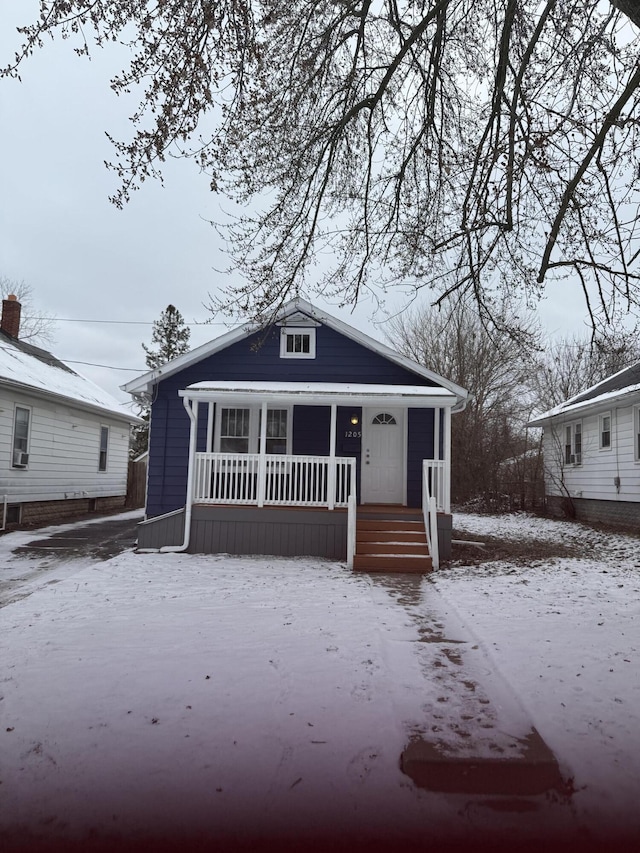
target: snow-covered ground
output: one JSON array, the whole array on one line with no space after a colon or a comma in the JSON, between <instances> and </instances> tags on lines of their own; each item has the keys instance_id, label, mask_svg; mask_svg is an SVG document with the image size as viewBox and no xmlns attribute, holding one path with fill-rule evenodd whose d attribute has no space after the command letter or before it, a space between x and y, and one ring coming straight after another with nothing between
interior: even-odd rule
<instances>
[{"instance_id":1,"label":"snow-covered ground","mask_svg":"<svg viewBox=\"0 0 640 853\"><path fill-rule=\"evenodd\" d=\"M175 837L348 837L358 839L477 839L492 831L504 838L578 837L585 841L640 834L640 671L640 540L521 515L499 518L459 515L454 525L471 538L503 536L576 544L586 556L536 561L530 567L502 562L446 569L429 578L355 575L340 564L318 560L124 553L109 561L63 563L24 598L0 609L0 832L63 839L134 838L139 834ZM568 800L549 795L519 799L439 794L417 789L399 768L399 758L412 733L419 732L452 753L485 755L493 749L516 749L531 720L553 750L576 791ZM0 537L1 577L19 577L25 562L13 559L12 549L40 531Z\"/></svg>"}]
</instances>

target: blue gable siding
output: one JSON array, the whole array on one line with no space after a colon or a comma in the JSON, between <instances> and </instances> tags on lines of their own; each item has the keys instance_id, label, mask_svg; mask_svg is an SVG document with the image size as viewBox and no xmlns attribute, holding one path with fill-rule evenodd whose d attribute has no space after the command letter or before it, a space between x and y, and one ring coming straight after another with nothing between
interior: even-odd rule
<instances>
[{"instance_id":1,"label":"blue gable siding","mask_svg":"<svg viewBox=\"0 0 640 853\"><path fill-rule=\"evenodd\" d=\"M189 435L189 419L177 392L196 382L215 380L349 382L364 384L415 385L433 387L437 384L406 369L326 326L316 328L316 359L280 359L280 330L277 326L265 332L259 332L195 363L158 384L152 406L149 462L147 515L154 516L180 508L185 505ZM294 453L324 454L328 453L329 409L320 407L294 407ZM360 457L359 441L344 438L352 409L339 409L337 454ZM199 406L198 450L204 449L206 433L206 406ZM409 449L412 444L410 419ZM433 414L431 432L433 437Z\"/></svg>"}]
</instances>

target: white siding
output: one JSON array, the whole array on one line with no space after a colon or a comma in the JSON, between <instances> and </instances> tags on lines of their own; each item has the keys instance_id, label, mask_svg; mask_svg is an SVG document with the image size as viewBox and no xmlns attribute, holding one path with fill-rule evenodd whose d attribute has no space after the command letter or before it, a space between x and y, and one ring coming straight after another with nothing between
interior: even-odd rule
<instances>
[{"instance_id":1,"label":"white siding","mask_svg":"<svg viewBox=\"0 0 640 853\"><path fill-rule=\"evenodd\" d=\"M572 497L620 501L640 501L640 463L634 460L634 406L630 404L620 407L600 408L596 411L585 413L581 419L574 417L555 421L552 428L548 423L544 430L544 453L546 490L549 495L563 495L561 480ZM566 424L582 420L582 465L564 465L564 432ZM600 450L600 414L611 414L611 448ZM616 486L615 478L619 478L620 486ZM640 403L640 396L634 403Z\"/></svg>"},{"instance_id":2,"label":"white siding","mask_svg":"<svg viewBox=\"0 0 640 853\"><path fill-rule=\"evenodd\" d=\"M96 414L64 404L40 399L35 396L15 392L2 388L0 392L0 501L6 494L8 502L38 501L71 498L118 496L126 494L129 435L129 424L106 415ZM14 410L16 405L29 408L31 412L28 467L24 469L12 468ZM107 471L98 471L101 426L109 427Z\"/></svg>"}]
</instances>

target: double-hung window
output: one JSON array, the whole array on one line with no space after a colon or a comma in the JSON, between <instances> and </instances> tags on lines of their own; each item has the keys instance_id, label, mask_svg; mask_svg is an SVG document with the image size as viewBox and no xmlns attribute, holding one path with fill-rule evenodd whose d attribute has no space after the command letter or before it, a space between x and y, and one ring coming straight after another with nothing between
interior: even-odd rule
<instances>
[{"instance_id":1,"label":"double-hung window","mask_svg":"<svg viewBox=\"0 0 640 853\"><path fill-rule=\"evenodd\" d=\"M266 437L266 454L287 454L287 443L288 409L268 409L267 414ZM262 412L260 410L259 415L259 425L258 452L260 452L260 429Z\"/></svg>"},{"instance_id":2,"label":"double-hung window","mask_svg":"<svg viewBox=\"0 0 640 853\"><path fill-rule=\"evenodd\" d=\"M101 426L100 429L99 462L98 469L99 472L105 472L107 469L108 447L109 435L109 428L106 426Z\"/></svg>"},{"instance_id":3,"label":"double-hung window","mask_svg":"<svg viewBox=\"0 0 640 853\"><path fill-rule=\"evenodd\" d=\"M636 462L640 462L640 406L634 408L634 457Z\"/></svg>"},{"instance_id":4,"label":"double-hung window","mask_svg":"<svg viewBox=\"0 0 640 853\"><path fill-rule=\"evenodd\" d=\"M573 423L565 424L564 429L564 461L565 465L580 465L582 462L582 424L579 420Z\"/></svg>"},{"instance_id":5,"label":"double-hung window","mask_svg":"<svg viewBox=\"0 0 640 853\"><path fill-rule=\"evenodd\" d=\"M600 449L611 449L611 416L610 411L599 416L599 434L600 438L599 443Z\"/></svg>"},{"instance_id":6,"label":"double-hung window","mask_svg":"<svg viewBox=\"0 0 640 853\"><path fill-rule=\"evenodd\" d=\"M18 468L25 468L28 463L28 458L30 426L31 410L25 407L15 406L14 421L12 466Z\"/></svg>"},{"instance_id":7,"label":"double-hung window","mask_svg":"<svg viewBox=\"0 0 640 853\"><path fill-rule=\"evenodd\" d=\"M220 407L214 439L214 449L222 453L260 453L261 407L254 406L245 408L232 408ZM288 454L290 447L290 410L286 408L267 409L266 438L266 454Z\"/></svg>"},{"instance_id":8,"label":"double-hung window","mask_svg":"<svg viewBox=\"0 0 640 853\"><path fill-rule=\"evenodd\" d=\"M250 408L221 408L220 435L220 452L235 453L248 453L250 436Z\"/></svg>"}]
</instances>

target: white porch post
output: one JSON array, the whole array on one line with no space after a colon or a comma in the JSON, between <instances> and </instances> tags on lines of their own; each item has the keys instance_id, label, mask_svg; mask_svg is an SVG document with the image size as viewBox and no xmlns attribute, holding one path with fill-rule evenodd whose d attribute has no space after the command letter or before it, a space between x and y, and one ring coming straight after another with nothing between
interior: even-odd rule
<instances>
[{"instance_id":1,"label":"white porch post","mask_svg":"<svg viewBox=\"0 0 640 853\"><path fill-rule=\"evenodd\" d=\"M214 423L214 403L209 401L208 406L207 434L205 451L209 453L213 451Z\"/></svg>"},{"instance_id":2,"label":"white porch post","mask_svg":"<svg viewBox=\"0 0 640 853\"><path fill-rule=\"evenodd\" d=\"M264 504L266 487L266 445L267 423L267 401L263 400L261 408L260 439L260 449L258 469L258 506L263 508Z\"/></svg>"},{"instance_id":3,"label":"white porch post","mask_svg":"<svg viewBox=\"0 0 640 853\"><path fill-rule=\"evenodd\" d=\"M434 417L433 460L440 460L440 416L442 409L440 408L434 408Z\"/></svg>"},{"instance_id":4,"label":"white porch post","mask_svg":"<svg viewBox=\"0 0 640 853\"><path fill-rule=\"evenodd\" d=\"M330 429L330 433L329 466L327 474L328 506L328 510L333 510L335 503L335 490L336 460L335 456L336 446L337 405L337 404L333 403L331 406Z\"/></svg>"},{"instance_id":5,"label":"white porch post","mask_svg":"<svg viewBox=\"0 0 640 853\"><path fill-rule=\"evenodd\" d=\"M450 515L451 509L450 499L451 491L451 407L444 407L444 443L445 476L444 491L444 512Z\"/></svg>"}]
</instances>

